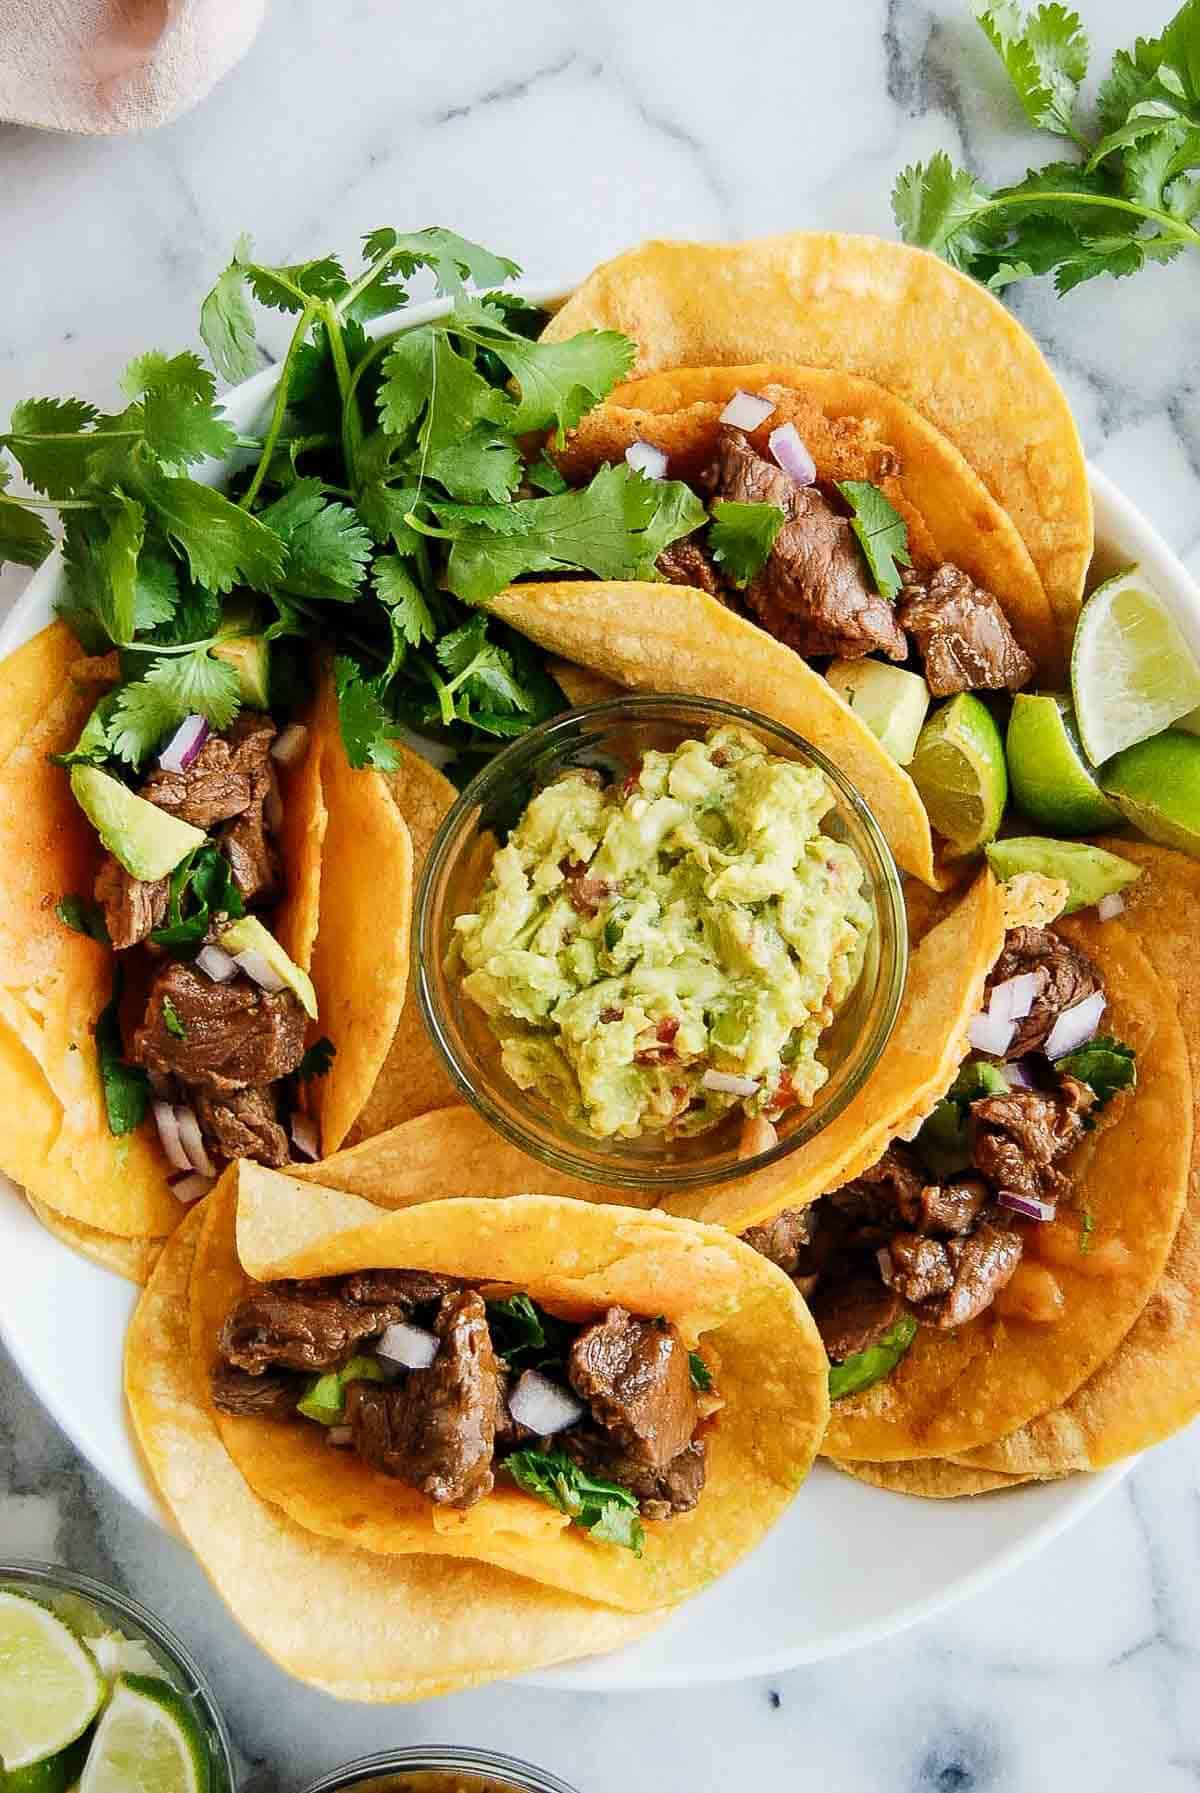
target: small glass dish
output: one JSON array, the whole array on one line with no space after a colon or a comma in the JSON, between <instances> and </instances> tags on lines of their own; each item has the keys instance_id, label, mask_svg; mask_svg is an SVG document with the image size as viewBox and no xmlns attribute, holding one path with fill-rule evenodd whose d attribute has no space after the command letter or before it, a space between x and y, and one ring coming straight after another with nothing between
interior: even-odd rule
<instances>
[{"instance_id":1,"label":"small glass dish","mask_svg":"<svg viewBox=\"0 0 1200 1793\"><path fill-rule=\"evenodd\" d=\"M572 1788L552 1774L533 1765L502 1754L460 1746L425 1745L389 1751L357 1759L334 1770L312 1783L304 1793L349 1793L352 1788L362 1793L575 1793Z\"/></svg>"},{"instance_id":2,"label":"small glass dish","mask_svg":"<svg viewBox=\"0 0 1200 1793\"><path fill-rule=\"evenodd\" d=\"M418 991L425 1021L456 1085L486 1120L514 1145L566 1175L615 1186L664 1192L714 1184L759 1170L810 1142L850 1101L877 1063L895 1023L907 968L907 932L900 880L890 851L870 811L837 768L804 738L756 713L725 702L685 696L629 696L563 714L523 735L489 762L464 790L440 827L429 853L417 896ZM519 1089L501 1067L500 1047L482 1010L465 995L446 965L457 916L474 911L498 840L515 824L535 793L567 770L594 767L608 778L621 778L651 749L667 750L725 724L736 724L756 736L768 752L821 769L835 797L823 830L854 848L864 869L862 890L874 918L858 981L820 1041L819 1057L830 1075L810 1106L794 1106L777 1122L778 1142L754 1156L740 1157L741 1111L708 1132L673 1138L650 1132L639 1139L597 1138L575 1128L535 1092Z\"/></svg>"},{"instance_id":3,"label":"small glass dish","mask_svg":"<svg viewBox=\"0 0 1200 1793\"><path fill-rule=\"evenodd\" d=\"M185 1699L207 1755L209 1793L233 1793L236 1785L230 1740L207 1679L186 1647L157 1617L127 1595L64 1566L23 1559L0 1559L0 1589L22 1595L53 1609L83 1640L109 1629L145 1645L156 1662L163 1678ZM84 1629L92 1615L97 1622L95 1630ZM64 1597L70 1597L69 1608L62 1605Z\"/></svg>"}]
</instances>

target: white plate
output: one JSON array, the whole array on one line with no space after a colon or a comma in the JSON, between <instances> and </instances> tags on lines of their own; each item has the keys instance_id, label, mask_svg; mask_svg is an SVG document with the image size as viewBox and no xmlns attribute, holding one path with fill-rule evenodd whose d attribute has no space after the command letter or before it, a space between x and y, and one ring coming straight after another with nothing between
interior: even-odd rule
<instances>
[{"instance_id":1,"label":"white plate","mask_svg":"<svg viewBox=\"0 0 1200 1793\"><path fill-rule=\"evenodd\" d=\"M696 1685L776 1672L879 1641L989 1585L1075 1522L1119 1480L1127 1468L958 1503L905 1500L851 1481L821 1464L788 1512L753 1556L649 1640L629 1650L533 1678L547 1686L602 1691ZM162 1517L127 1428L121 1392L122 1340L136 1294L130 1285L66 1250L43 1229L9 1184L14 1199L0 1201L0 1335L36 1393L88 1460L141 1512L161 1523ZM1146 520L1098 471L1092 470L1100 574L1139 560L1200 654L1200 592ZM48 622L62 573L57 557L38 571L0 632L0 656L10 651ZM228 396L227 412L238 429L250 433L261 417L276 376L270 368ZM445 309L439 303L379 324L416 323ZM525 291L537 301L563 290L560 286Z\"/></svg>"}]
</instances>

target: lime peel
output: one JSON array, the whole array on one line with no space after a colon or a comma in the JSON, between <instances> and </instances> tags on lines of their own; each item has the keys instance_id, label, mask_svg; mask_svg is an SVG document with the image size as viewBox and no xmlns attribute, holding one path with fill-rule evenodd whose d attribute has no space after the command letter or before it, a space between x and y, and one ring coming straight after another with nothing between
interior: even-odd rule
<instances>
[{"instance_id":1,"label":"lime peel","mask_svg":"<svg viewBox=\"0 0 1200 1793\"><path fill-rule=\"evenodd\" d=\"M1200 668L1179 626L1136 565L1114 576L1094 591L1079 616L1072 653L1071 680L1074 705L1084 749L1093 765L1099 766L1124 749L1152 737L1200 706Z\"/></svg>"}]
</instances>

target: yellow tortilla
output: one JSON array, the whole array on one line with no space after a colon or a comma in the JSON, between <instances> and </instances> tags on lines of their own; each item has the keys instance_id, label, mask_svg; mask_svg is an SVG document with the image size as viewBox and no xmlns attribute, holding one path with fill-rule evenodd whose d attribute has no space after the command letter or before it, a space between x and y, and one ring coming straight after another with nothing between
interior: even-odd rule
<instances>
[{"instance_id":1,"label":"yellow tortilla","mask_svg":"<svg viewBox=\"0 0 1200 1793\"><path fill-rule=\"evenodd\" d=\"M299 762L281 773L282 822L278 841L285 889L273 924L277 940L293 961L308 971L318 931L323 847L328 824L322 780L323 740L310 725L304 753Z\"/></svg>"},{"instance_id":2,"label":"yellow tortilla","mask_svg":"<svg viewBox=\"0 0 1200 1793\"><path fill-rule=\"evenodd\" d=\"M1200 912L1200 863L1172 850L1123 837L1096 843L1143 866L1143 876L1127 890L1122 925L1132 932L1157 973L1174 991L1192 1070L1193 1126L1188 1196L1163 1272L1140 1315L1115 1351L1068 1401L1005 1438L970 1454L970 1460L995 1469L1043 1474L1072 1469L1098 1469L1164 1440L1200 1414L1200 1108L1200 963L1195 936L1195 918ZM1090 1240L1095 1250L1104 1244L1099 1222Z\"/></svg>"},{"instance_id":3,"label":"yellow tortilla","mask_svg":"<svg viewBox=\"0 0 1200 1793\"><path fill-rule=\"evenodd\" d=\"M589 668L570 661L551 658L546 661L546 670L565 694L571 707L584 707L592 704L609 701L620 695L623 687Z\"/></svg>"},{"instance_id":4,"label":"yellow tortilla","mask_svg":"<svg viewBox=\"0 0 1200 1793\"><path fill-rule=\"evenodd\" d=\"M193 1283L193 1312L211 1364L221 1322L250 1280L332 1275L363 1267L434 1268L466 1279L508 1284L561 1311L597 1316L612 1304L675 1321L691 1347L703 1338L718 1363L722 1407L707 1438L708 1479L697 1509L666 1522L647 1522L643 1555L601 1543L499 1474L495 1490L467 1512L435 1506L421 1493L373 1469L353 1453L330 1450L322 1427L218 1414L225 1447L255 1492L312 1532L392 1557L416 1553L466 1556L629 1612L651 1611L675 1604L717 1579L761 1539L789 1502L811 1467L828 1412L826 1356L807 1310L784 1273L724 1231L625 1209L539 1196L443 1201L385 1214L360 1199L243 1163L237 1180L210 1197Z\"/></svg>"},{"instance_id":5,"label":"yellow tortilla","mask_svg":"<svg viewBox=\"0 0 1200 1793\"><path fill-rule=\"evenodd\" d=\"M639 344L634 377L672 369L773 362L837 369L875 381L908 402L959 450L1023 537L1060 626L1064 648L1069 645L1092 552L1092 506L1083 449L1068 402L1034 340L992 293L930 253L882 239L841 233L795 233L732 245L653 240L614 258L591 273L551 321L545 336L559 342L587 328L622 330Z\"/></svg>"},{"instance_id":6,"label":"yellow tortilla","mask_svg":"<svg viewBox=\"0 0 1200 1793\"><path fill-rule=\"evenodd\" d=\"M62 1242L95 1264L141 1286L147 1282L165 1242L163 1238L122 1237L87 1226L70 1218L33 1196L28 1196L29 1206L45 1228Z\"/></svg>"},{"instance_id":7,"label":"yellow tortilla","mask_svg":"<svg viewBox=\"0 0 1200 1793\"><path fill-rule=\"evenodd\" d=\"M332 1040L336 1055L328 1073L310 1084L310 1099L319 1123L322 1155L335 1152L366 1105L386 1060L404 1005L409 969L413 887L413 853L409 832L380 772L350 767L341 738L336 696L330 676L324 675L318 697L314 730L321 744L323 784L328 817L322 865L319 926L311 964L319 1011L315 1032Z\"/></svg>"},{"instance_id":8,"label":"yellow tortilla","mask_svg":"<svg viewBox=\"0 0 1200 1793\"><path fill-rule=\"evenodd\" d=\"M539 582L510 586L487 604L490 610L546 650L587 667L630 689L716 698L740 704L790 728L827 754L869 805L901 868L931 884L939 882L928 818L912 780L823 676L762 630L699 590L665 583L580 581Z\"/></svg>"},{"instance_id":9,"label":"yellow tortilla","mask_svg":"<svg viewBox=\"0 0 1200 1793\"><path fill-rule=\"evenodd\" d=\"M1108 1001L1103 1027L1135 1048L1138 1066L1137 1089L1115 1097L1063 1166L1074 1183L1073 1203L1052 1226L1026 1225L1026 1251L1034 1262L1046 1262L1054 1245L1052 1269L1064 1296L1064 1310L1051 1325L1017 1320L991 1308L952 1334L921 1327L909 1352L890 1376L861 1393L835 1402L824 1449L836 1459L883 1461L960 1455L1004 1437L1067 1400L1114 1352L1146 1305L1166 1262L1187 1194L1192 1128L1192 1088L1186 1048L1169 987L1160 978L1128 929L1080 916L1058 923L1056 929L1095 960L1105 975ZM1079 1214L1091 1214L1096 1244L1090 1254L1078 1251Z\"/></svg>"},{"instance_id":10,"label":"yellow tortilla","mask_svg":"<svg viewBox=\"0 0 1200 1793\"><path fill-rule=\"evenodd\" d=\"M1025 1484L1034 1478L969 1468L949 1459L928 1458L923 1460L876 1463L864 1461L846 1462L829 1459L834 1468L854 1479L883 1490L921 1498L944 1499L974 1496L1011 1489Z\"/></svg>"},{"instance_id":11,"label":"yellow tortilla","mask_svg":"<svg viewBox=\"0 0 1200 1793\"><path fill-rule=\"evenodd\" d=\"M146 1464L169 1511L235 1618L268 1656L288 1673L340 1699L386 1703L429 1698L625 1644L645 1634L666 1616L621 1614L474 1562L426 1557L384 1558L313 1535L253 1495L221 1444L207 1392L195 1383L190 1349L189 1290L198 1234L205 1217L202 1207L191 1210L169 1241L131 1322L126 1344L125 1385L130 1415Z\"/></svg>"},{"instance_id":12,"label":"yellow tortilla","mask_svg":"<svg viewBox=\"0 0 1200 1793\"><path fill-rule=\"evenodd\" d=\"M1062 660L1055 619L1028 550L1012 522L956 448L906 402L876 383L837 369L766 364L682 369L633 381L585 416L557 460L572 484L583 484L603 463L621 460L630 444L645 439L667 452L672 476L695 481L712 462L719 440L721 410L740 388L772 401L775 410L747 439L769 458L768 436L776 427L792 423L809 450L822 483L866 479L878 486L905 521L914 568L926 572L949 560L998 598L1021 645L1031 654L1047 684L1061 680Z\"/></svg>"}]
</instances>

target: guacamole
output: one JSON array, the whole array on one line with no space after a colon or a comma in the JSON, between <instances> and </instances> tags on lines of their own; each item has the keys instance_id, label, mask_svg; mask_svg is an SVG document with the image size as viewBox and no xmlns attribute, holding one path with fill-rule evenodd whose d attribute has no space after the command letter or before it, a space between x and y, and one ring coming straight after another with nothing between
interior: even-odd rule
<instances>
[{"instance_id":1,"label":"guacamole","mask_svg":"<svg viewBox=\"0 0 1200 1793\"><path fill-rule=\"evenodd\" d=\"M483 1009L501 1045L504 1070L520 1088L535 1090L574 1126L598 1137L699 1133L721 1122L732 1109L773 1120L794 1104L809 1104L828 1076L817 1055L821 1036L857 979L871 918L856 852L820 832L834 795L821 771L767 753L749 732L725 725L668 752L650 751L622 782L606 783L593 769L570 770L535 796L495 858L475 912L458 917L453 957L463 972L463 992Z\"/></svg>"}]
</instances>

